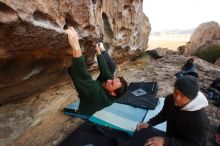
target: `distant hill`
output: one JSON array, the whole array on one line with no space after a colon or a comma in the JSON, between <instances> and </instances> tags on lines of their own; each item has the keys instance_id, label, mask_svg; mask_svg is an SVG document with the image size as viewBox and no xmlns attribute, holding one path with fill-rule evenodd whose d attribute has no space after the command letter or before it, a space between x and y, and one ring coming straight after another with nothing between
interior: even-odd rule
<instances>
[{"instance_id":1,"label":"distant hill","mask_svg":"<svg viewBox=\"0 0 220 146\"><path fill-rule=\"evenodd\" d=\"M167 35L183 35L192 34L194 30L194 27L193 29L188 29L184 30L176 29L170 30L156 31L150 33L152 34L149 34L154 36Z\"/></svg>"}]
</instances>

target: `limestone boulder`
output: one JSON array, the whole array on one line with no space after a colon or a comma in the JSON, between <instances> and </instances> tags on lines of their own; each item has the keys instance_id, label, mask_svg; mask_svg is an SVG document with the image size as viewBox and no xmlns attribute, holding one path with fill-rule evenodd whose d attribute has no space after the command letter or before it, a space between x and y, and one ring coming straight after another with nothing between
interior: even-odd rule
<instances>
[{"instance_id":1,"label":"limestone boulder","mask_svg":"<svg viewBox=\"0 0 220 146\"><path fill-rule=\"evenodd\" d=\"M67 37L63 30L64 24L70 24L76 29L80 38L80 43L83 53L86 57L86 61L88 65L93 65L95 53L94 46L101 39L106 47L117 62L123 62L126 58L136 54L147 47L149 33L151 28L148 18L143 14L142 7L142 0L123 0L119 1L103 0L91 0L87 1L69 0L46 1L40 0L21 0L17 1L11 0L0 0L0 94L0 104L13 98L23 97L32 94L33 92L45 89L48 85L53 84L62 79L66 74L66 68L70 65L72 56L70 48L67 41Z\"/></svg>"},{"instance_id":2,"label":"limestone boulder","mask_svg":"<svg viewBox=\"0 0 220 146\"><path fill-rule=\"evenodd\" d=\"M220 44L220 27L218 23L213 21L209 22L203 23L196 28L191 36L190 40L187 44L186 49L187 47L185 54L187 54L188 55L193 53L199 49L201 49L208 46Z\"/></svg>"},{"instance_id":3,"label":"limestone boulder","mask_svg":"<svg viewBox=\"0 0 220 146\"><path fill-rule=\"evenodd\" d=\"M169 54L174 54L177 52L167 49L169 48L164 48L158 47L160 48L151 49L153 50L148 50L147 53L153 58L158 59L163 57Z\"/></svg>"}]
</instances>

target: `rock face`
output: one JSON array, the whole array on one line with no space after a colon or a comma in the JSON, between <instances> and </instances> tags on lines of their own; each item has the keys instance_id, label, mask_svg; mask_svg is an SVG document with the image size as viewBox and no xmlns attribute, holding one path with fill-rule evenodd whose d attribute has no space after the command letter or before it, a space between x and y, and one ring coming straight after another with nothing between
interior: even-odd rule
<instances>
[{"instance_id":1,"label":"rock face","mask_svg":"<svg viewBox=\"0 0 220 146\"><path fill-rule=\"evenodd\" d=\"M142 0L124 0L120 1L102 0L74 0L70 1L66 0L49 1L35 0L30 1L24 0L19 1L7 0L0 0L0 94L0 104L10 99L30 95L34 91L45 89L49 84L53 84L61 79L66 73L65 68L71 63L71 51L68 44L66 35L63 32L63 26L67 23L73 26L77 31L80 37L80 44L87 59L87 64L91 65L94 61L94 46L103 34L104 45L109 49L116 61L123 61L125 56L131 56L147 47L150 25L148 19L142 12Z\"/></svg>"},{"instance_id":2,"label":"rock face","mask_svg":"<svg viewBox=\"0 0 220 146\"><path fill-rule=\"evenodd\" d=\"M151 49L153 50L148 50L147 53L153 58L158 59L163 57L167 55L167 54L171 54L176 52L171 50L167 49L169 48L164 48L158 47L160 48Z\"/></svg>"},{"instance_id":3,"label":"rock face","mask_svg":"<svg viewBox=\"0 0 220 146\"><path fill-rule=\"evenodd\" d=\"M213 45L220 44L220 27L218 23L211 21L212 22L203 23L198 26L195 30L191 36L190 40L186 47L185 52L186 56L187 55L194 53L197 49L199 49L203 48L203 46L209 46Z\"/></svg>"}]
</instances>

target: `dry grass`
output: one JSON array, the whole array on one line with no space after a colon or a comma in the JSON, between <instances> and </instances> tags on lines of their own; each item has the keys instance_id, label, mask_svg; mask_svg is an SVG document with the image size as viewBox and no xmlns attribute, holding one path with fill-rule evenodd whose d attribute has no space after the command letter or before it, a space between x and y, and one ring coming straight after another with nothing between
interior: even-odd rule
<instances>
[{"instance_id":1,"label":"dry grass","mask_svg":"<svg viewBox=\"0 0 220 146\"><path fill-rule=\"evenodd\" d=\"M171 49L170 50L176 51L179 46L186 45L186 42L190 41L189 40L190 35L168 35L164 36L150 36L149 39L149 49L154 49L159 47Z\"/></svg>"}]
</instances>

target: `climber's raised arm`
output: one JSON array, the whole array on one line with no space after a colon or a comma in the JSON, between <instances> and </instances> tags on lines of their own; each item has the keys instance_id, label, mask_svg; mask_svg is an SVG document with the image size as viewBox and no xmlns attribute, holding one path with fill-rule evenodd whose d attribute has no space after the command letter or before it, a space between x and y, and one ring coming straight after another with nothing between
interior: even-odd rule
<instances>
[{"instance_id":1,"label":"climber's raised arm","mask_svg":"<svg viewBox=\"0 0 220 146\"><path fill-rule=\"evenodd\" d=\"M68 35L68 40L70 45L72 49L73 57L77 58L78 57L82 56L82 52L80 48L78 37L77 33L73 27L68 27L65 31Z\"/></svg>"}]
</instances>

